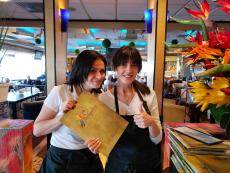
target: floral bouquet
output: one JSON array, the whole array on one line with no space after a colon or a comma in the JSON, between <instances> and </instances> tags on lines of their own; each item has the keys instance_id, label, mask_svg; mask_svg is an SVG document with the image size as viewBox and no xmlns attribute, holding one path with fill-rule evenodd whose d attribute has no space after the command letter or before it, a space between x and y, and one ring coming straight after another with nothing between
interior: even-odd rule
<instances>
[{"instance_id":1,"label":"floral bouquet","mask_svg":"<svg viewBox=\"0 0 230 173\"><path fill-rule=\"evenodd\" d=\"M202 63L205 70L204 72L196 74L195 76L210 76L212 82L208 83L203 81L196 81L189 84L192 86L192 92L195 102L198 103L196 107L201 106L201 112L208 108L210 109L212 115L217 122L219 122L221 127L225 129L228 135L230 136L230 28L226 28L223 30L218 29L214 24L214 23L208 20L210 10L210 6L206 0L203 0L203 3L196 1L196 4L199 9L198 11L187 8L186 7L186 11L196 19L192 20L185 20L173 18L170 19L182 24L195 25L199 25L202 29L202 34L198 31L195 36L191 36L186 39L190 42L186 44L170 45L167 46L171 47L184 48L181 52L184 56L183 55L184 60L187 65L193 65L198 63ZM222 10L226 13L230 14L230 0L216 0ZM210 32L209 32L207 28L211 26L215 30Z\"/></svg>"}]
</instances>

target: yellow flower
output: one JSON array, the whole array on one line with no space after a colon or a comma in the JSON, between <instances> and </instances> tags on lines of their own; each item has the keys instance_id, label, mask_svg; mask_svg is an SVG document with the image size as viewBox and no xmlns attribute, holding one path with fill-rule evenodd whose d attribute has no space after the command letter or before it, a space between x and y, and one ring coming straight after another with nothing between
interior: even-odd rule
<instances>
[{"instance_id":1,"label":"yellow flower","mask_svg":"<svg viewBox=\"0 0 230 173\"><path fill-rule=\"evenodd\" d=\"M227 78L223 77L217 77L213 82L212 84L208 85L202 82L196 81L189 84L193 87L192 90L191 89L194 99L194 101L199 104L197 104L197 107L201 106L201 111L204 111L209 105L210 104L214 104L218 106L216 107L219 107L226 104L230 104L230 96L221 91L222 88L226 88L230 86L229 84L229 80Z\"/></svg>"},{"instance_id":2,"label":"yellow flower","mask_svg":"<svg viewBox=\"0 0 230 173\"><path fill-rule=\"evenodd\" d=\"M229 80L227 78L223 77L216 77L213 81L213 83L209 85L211 88L219 90L219 89L229 87Z\"/></svg>"}]
</instances>

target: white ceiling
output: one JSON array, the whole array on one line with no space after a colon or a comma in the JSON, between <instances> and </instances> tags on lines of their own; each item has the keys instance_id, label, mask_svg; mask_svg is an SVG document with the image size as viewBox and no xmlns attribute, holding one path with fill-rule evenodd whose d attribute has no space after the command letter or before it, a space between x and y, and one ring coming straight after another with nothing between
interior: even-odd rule
<instances>
[{"instance_id":1,"label":"white ceiling","mask_svg":"<svg viewBox=\"0 0 230 173\"><path fill-rule=\"evenodd\" d=\"M69 0L70 14L70 20L75 21L83 20L86 21L129 21L144 22L144 11L147 7L148 0ZM93 32L87 28L79 29L69 28L69 45L72 49L85 46L80 44L81 42L83 45L83 40L88 42L104 38L109 38L112 42L112 47L118 47L122 41L126 41L126 43L133 41L141 43L146 41L146 35L143 30L128 30L124 32L118 29L101 29L96 32ZM9 14L11 19L18 20L43 20L43 0L12 0L3 7L1 7L1 11L0 16L4 11ZM168 9L170 16L186 19L192 19L192 17L185 11L184 6L194 9L198 9L194 4L194 0L168 0ZM220 22L229 22L230 16L221 11L217 3L212 0L207 0L210 5L211 9L210 15L209 19L213 21ZM168 28L167 39L171 40L175 38L182 32L174 29ZM81 41L80 43L76 43L76 40ZM100 45L96 46L100 48ZM142 51L146 51L144 48ZM201 2L204 0L200 0Z\"/></svg>"},{"instance_id":2,"label":"white ceiling","mask_svg":"<svg viewBox=\"0 0 230 173\"><path fill-rule=\"evenodd\" d=\"M140 21L144 19L144 10L147 9L147 0L69 0L69 6L71 10L70 17L71 20L129 20ZM43 19L43 13L42 9L43 5L43 0L10 0L8 7L9 11L13 11L12 17L16 19L34 19L36 20ZM168 0L168 10L170 11L170 15L179 18L183 16L184 19L191 19L191 16L185 11L184 7L188 7L194 9L198 9L194 4L194 0ZM207 0L211 7L210 20L221 22L222 21L229 21L229 16L222 12L217 4L216 0ZM204 0L200 0L201 2Z\"/></svg>"}]
</instances>

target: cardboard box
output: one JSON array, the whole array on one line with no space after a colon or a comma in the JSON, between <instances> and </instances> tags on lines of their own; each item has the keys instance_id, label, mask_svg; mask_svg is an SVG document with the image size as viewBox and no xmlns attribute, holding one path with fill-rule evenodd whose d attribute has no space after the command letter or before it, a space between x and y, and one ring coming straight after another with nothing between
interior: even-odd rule
<instances>
[{"instance_id":1,"label":"cardboard box","mask_svg":"<svg viewBox=\"0 0 230 173\"><path fill-rule=\"evenodd\" d=\"M0 172L19 173L31 173L32 171L32 137L33 121L31 120L23 120L19 119L15 120L7 119L3 119L1 120L0 121Z\"/></svg>"}]
</instances>

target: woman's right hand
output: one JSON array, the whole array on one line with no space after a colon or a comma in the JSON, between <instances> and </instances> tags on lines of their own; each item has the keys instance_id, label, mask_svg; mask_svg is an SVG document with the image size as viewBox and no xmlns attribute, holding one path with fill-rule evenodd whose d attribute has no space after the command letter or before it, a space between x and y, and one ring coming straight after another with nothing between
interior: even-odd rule
<instances>
[{"instance_id":1,"label":"woman's right hand","mask_svg":"<svg viewBox=\"0 0 230 173\"><path fill-rule=\"evenodd\" d=\"M99 151L99 149L101 145L101 140L98 138L92 138L90 139L85 141L85 143L88 147L91 152L95 154L97 154Z\"/></svg>"},{"instance_id":2,"label":"woman's right hand","mask_svg":"<svg viewBox=\"0 0 230 173\"><path fill-rule=\"evenodd\" d=\"M62 108L61 108L63 112L64 113L68 112L70 110L74 109L76 105L77 101L73 100L69 100L65 101L62 105Z\"/></svg>"}]
</instances>

